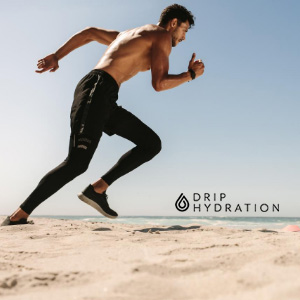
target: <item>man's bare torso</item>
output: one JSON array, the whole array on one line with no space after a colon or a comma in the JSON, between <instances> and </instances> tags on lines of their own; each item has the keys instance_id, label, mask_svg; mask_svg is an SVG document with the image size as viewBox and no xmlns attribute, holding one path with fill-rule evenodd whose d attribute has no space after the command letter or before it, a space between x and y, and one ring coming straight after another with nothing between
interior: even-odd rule
<instances>
[{"instance_id":1,"label":"man's bare torso","mask_svg":"<svg viewBox=\"0 0 300 300\"><path fill-rule=\"evenodd\" d=\"M151 81L153 88L157 91L164 91L196 78L202 75L204 71L204 63L200 60L195 60L195 54L194 52L188 66L188 70L179 74L169 74L169 57L172 47L176 47L180 42L184 41L190 25L189 20L178 22L177 18L173 18L165 24L158 23L158 25L149 24L122 32L94 27L88 27L72 36L68 41L55 52L39 60L37 64L38 68L37 73L42 73L46 71L55 72L59 67L58 61L75 49L92 41L96 41L100 43L108 46L104 54L97 64L93 69L102 69L112 76L116 81L119 86L141 71L146 71L151 69Z\"/></svg>"},{"instance_id":2,"label":"man's bare torso","mask_svg":"<svg viewBox=\"0 0 300 300\"><path fill-rule=\"evenodd\" d=\"M162 32L166 32L165 28L155 25L144 25L136 28L120 32L116 39L111 43L95 67L95 69L102 69L111 75L117 82L119 86L123 82L128 80L139 72L150 70L151 66L151 51L152 45L155 40L160 34ZM171 35L170 37L170 45L171 43Z\"/></svg>"}]
</instances>

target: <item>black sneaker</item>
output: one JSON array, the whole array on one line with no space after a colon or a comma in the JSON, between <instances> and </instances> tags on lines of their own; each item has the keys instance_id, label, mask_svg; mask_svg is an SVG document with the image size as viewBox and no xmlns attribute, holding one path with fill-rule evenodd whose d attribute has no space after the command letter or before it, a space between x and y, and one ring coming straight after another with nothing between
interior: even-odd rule
<instances>
[{"instance_id":1,"label":"black sneaker","mask_svg":"<svg viewBox=\"0 0 300 300\"><path fill-rule=\"evenodd\" d=\"M29 224L34 224L34 222L32 221L27 221L27 219L23 218L17 221L12 221L10 220L10 216L6 216L8 217L2 222L0 226L18 225Z\"/></svg>"},{"instance_id":2,"label":"black sneaker","mask_svg":"<svg viewBox=\"0 0 300 300\"><path fill-rule=\"evenodd\" d=\"M98 211L103 215L109 218L115 219L114 218L118 217L118 214L109 207L107 200L108 196L104 191L102 194L95 192L94 188L91 184L85 188L82 192L82 193L78 194L78 198L84 202L88 204L94 208Z\"/></svg>"}]
</instances>

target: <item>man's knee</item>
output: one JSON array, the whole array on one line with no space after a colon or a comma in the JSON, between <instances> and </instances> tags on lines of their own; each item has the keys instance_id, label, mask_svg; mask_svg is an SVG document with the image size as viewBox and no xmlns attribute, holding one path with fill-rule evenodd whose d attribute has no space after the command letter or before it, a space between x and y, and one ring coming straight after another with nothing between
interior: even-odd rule
<instances>
[{"instance_id":1,"label":"man's knee","mask_svg":"<svg viewBox=\"0 0 300 300\"><path fill-rule=\"evenodd\" d=\"M79 174L78 175L82 174L87 171L87 170L89 166L89 162L78 162L76 166L75 167L75 173Z\"/></svg>"},{"instance_id":2,"label":"man's knee","mask_svg":"<svg viewBox=\"0 0 300 300\"><path fill-rule=\"evenodd\" d=\"M160 136L157 136L153 145L153 153L156 155L161 151L162 147L162 143L160 138L158 137Z\"/></svg>"},{"instance_id":3,"label":"man's knee","mask_svg":"<svg viewBox=\"0 0 300 300\"><path fill-rule=\"evenodd\" d=\"M74 175L74 177L75 177L86 172L88 168L93 155L85 150L86 149L76 149L76 151L72 152L72 153L68 159L67 158L67 163L70 170Z\"/></svg>"},{"instance_id":4,"label":"man's knee","mask_svg":"<svg viewBox=\"0 0 300 300\"><path fill-rule=\"evenodd\" d=\"M148 160L149 158L149 160L155 156L160 152L162 148L162 144L161 140L158 135L154 135L149 141L150 142L147 148Z\"/></svg>"},{"instance_id":5,"label":"man's knee","mask_svg":"<svg viewBox=\"0 0 300 300\"><path fill-rule=\"evenodd\" d=\"M67 163L68 171L73 178L73 179L78 176L82 174L87 171L87 170L89 166L89 162L85 161L80 161L68 160Z\"/></svg>"}]
</instances>

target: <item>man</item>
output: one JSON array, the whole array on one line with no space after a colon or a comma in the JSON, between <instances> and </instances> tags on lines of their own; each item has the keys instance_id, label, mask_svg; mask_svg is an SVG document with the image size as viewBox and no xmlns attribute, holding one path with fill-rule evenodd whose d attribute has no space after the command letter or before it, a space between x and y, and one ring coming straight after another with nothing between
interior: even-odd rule
<instances>
[{"instance_id":1,"label":"man","mask_svg":"<svg viewBox=\"0 0 300 300\"><path fill-rule=\"evenodd\" d=\"M80 80L75 90L70 116L71 130L68 156L63 162L44 176L36 188L14 213L3 222L1 226L8 225L28 224L27 218L36 207L67 183L86 171L97 147L103 132L109 135L116 134L133 142L137 145L122 156L112 168L97 181L85 188L78 196L83 201L96 209L105 216L111 218L115 218L119 215L108 206L106 190L114 181L151 159L161 151L161 141L157 134L129 111L116 104L118 97L118 91L122 83L128 80L139 72L151 69L153 87L157 92L173 88L202 75L204 71L204 63L200 60L195 60L195 53L193 54L186 71L178 75L168 75L169 63L168 58L172 48L184 40L189 28L194 25L194 18L191 12L181 5L174 4L164 9L157 25L150 24L121 32L92 27L87 28L71 37L58 51L39 60L37 73L42 73L46 71L54 72L59 68L58 61L75 49L92 41L96 41L108 46L104 54L93 70Z\"/></svg>"}]
</instances>

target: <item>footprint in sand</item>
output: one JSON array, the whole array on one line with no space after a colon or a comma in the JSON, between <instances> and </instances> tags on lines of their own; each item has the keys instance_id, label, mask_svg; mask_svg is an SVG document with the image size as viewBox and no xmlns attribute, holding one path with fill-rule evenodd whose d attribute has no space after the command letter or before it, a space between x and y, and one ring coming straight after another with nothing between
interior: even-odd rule
<instances>
[{"instance_id":1,"label":"footprint in sand","mask_svg":"<svg viewBox=\"0 0 300 300\"><path fill-rule=\"evenodd\" d=\"M72 272L35 272L24 274L15 274L0 280L0 294L6 293L7 294L28 288L39 287L48 287L52 285L59 286L59 285L66 286L66 285L73 286L78 286L86 283L90 281L90 274L76 271Z\"/></svg>"}]
</instances>

